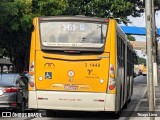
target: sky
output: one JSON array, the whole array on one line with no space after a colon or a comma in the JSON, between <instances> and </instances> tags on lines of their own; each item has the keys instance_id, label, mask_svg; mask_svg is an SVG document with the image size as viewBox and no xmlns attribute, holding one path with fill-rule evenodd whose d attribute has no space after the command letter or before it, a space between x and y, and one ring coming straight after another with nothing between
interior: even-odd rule
<instances>
[{"instance_id":1,"label":"sky","mask_svg":"<svg viewBox=\"0 0 160 120\"><path fill-rule=\"evenodd\" d=\"M145 14L142 14L141 17L133 17L129 16L128 19L133 23L129 24L131 23L128 23L129 26L140 27L145 27L146 26L145 21ZM159 11L158 12L157 11L155 15L156 23L155 21L157 28L160 28L160 11ZM136 36L138 35L134 36L136 39L136 41L141 41L145 42L146 40L146 36ZM143 52L144 54L144 52L140 50L136 50L138 55L141 57L146 58L146 56L144 56Z\"/></svg>"},{"instance_id":2,"label":"sky","mask_svg":"<svg viewBox=\"0 0 160 120\"><path fill-rule=\"evenodd\" d=\"M145 27L146 26L145 21L145 14L142 14L141 17L133 17L129 16L128 19L133 23L129 24L131 23L127 24L130 26L141 27ZM156 23L155 21L157 28L160 28L160 11L159 11L158 12L157 11L155 15ZM146 37L144 36L135 36L137 41L145 41L146 39Z\"/></svg>"}]
</instances>

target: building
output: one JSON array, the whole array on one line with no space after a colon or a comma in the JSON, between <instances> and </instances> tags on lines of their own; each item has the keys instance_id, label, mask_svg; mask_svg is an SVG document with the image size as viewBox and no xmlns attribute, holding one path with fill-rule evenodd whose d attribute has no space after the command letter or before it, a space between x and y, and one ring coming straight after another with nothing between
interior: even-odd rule
<instances>
[{"instance_id":1,"label":"building","mask_svg":"<svg viewBox=\"0 0 160 120\"><path fill-rule=\"evenodd\" d=\"M6 72L4 73L13 72L13 65L10 61L10 59L7 59L4 58L0 59L0 72L2 73Z\"/></svg>"}]
</instances>

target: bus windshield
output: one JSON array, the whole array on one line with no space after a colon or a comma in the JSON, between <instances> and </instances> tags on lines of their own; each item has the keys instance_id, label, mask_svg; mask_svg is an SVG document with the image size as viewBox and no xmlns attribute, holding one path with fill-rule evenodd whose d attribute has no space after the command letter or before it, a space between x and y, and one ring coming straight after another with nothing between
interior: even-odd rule
<instances>
[{"instance_id":1,"label":"bus windshield","mask_svg":"<svg viewBox=\"0 0 160 120\"><path fill-rule=\"evenodd\" d=\"M107 24L102 23L86 22L74 22L62 21L58 22L52 21L41 21L40 24L40 28L41 42L43 46L48 47L60 47L79 48L102 48L104 45L106 38L107 28Z\"/></svg>"}]
</instances>

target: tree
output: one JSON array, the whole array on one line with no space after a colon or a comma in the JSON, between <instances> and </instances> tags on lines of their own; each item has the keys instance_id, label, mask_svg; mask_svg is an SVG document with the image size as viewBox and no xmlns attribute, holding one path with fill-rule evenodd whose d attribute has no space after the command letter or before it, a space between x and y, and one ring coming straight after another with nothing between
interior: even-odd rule
<instances>
[{"instance_id":1,"label":"tree","mask_svg":"<svg viewBox=\"0 0 160 120\"><path fill-rule=\"evenodd\" d=\"M138 64L142 64L146 65L146 59L138 56Z\"/></svg>"},{"instance_id":2,"label":"tree","mask_svg":"<svg viewBox=\"0 0 160 120\"><path fill-rule=\"evenodd\" d=\"M34 14L36 16L50 16L61 15L63 11L65 11L66 8L68 4L67 5L67 0L32 0L32 14Z\"/></svg>"},{"instance_id":3,"label":"tree","mask_svg":"<svg viewBox=\"0 0 160 120\"><path fill-rule=\"evenodd\" d=\"M62 10L64 10L67 4L66 0L58 0L60 1L54 0L48 0L47 2L43 0L2 0L0 4L0 11L1 9L0 16L0 46L2 49L5 48L8 54L8 55L11 59L11 61L15 67L15 72L21 72L25 69L28 69L29 54L30 44L31 32L32 20L34 16L54 15L57 15L62 14Z\"/></svg>"},{"instance_id":4,"label":"tree","mask_svg":"<svg viewBox=\"0 0 160 120\"><path fill-rule=\"evenodd\" d=\"M7 54L8 56L7 50L4 48L0 48L0 58L7 57L8 57Z\"/></svg>"},{"instance_id":5,"label":"tree","mask_svg":"<svg viewBox=\"0 0 160 120\"><path fill-rule=\"evenodd\" d=\"M19 0L13 1L3 1L1 5L2 11L3 14L0 14L1 19L0 26L2 28L0 31L1 31L1 35L0 41L2 46L0 47L4 47L7 50L8 54L11 59L11 61L15 67L16 68L15 70L16 72L20 72L23 71L23 66L27 66L25 58L28 54L27 48L29 48L30 29L32 25L31 24L32 15L31 8L31 4L32 4L31 0Z\"/></svg>"},{"instance_id":6,"label":"tree","mask_svg":"<svg viewBox=\"0 0 160 120\"><path fill-rule=\"evenodd\" d=\"M131 41L136 41L135 37L131 36L132 35L127 35L128 40Z\"/></svg>"},{"instance_id":7,"label":"tree","mask_svg":"<svg viewBox=\"0 0 160 120\"><path fill-rule=\"evenodd\" d=\"M90 16L103 17L107 17L112 16L116 18L119 17L128 21L127 16L131 15L134 16L140 16L140 13L143 12L143 9L137 9L140 8L144 5L143 4L141 0L79 0L75 1L71 0L68 0L68 5L67 9L63 12L63 14L68 15L83 15Z\"/></svg>"}]
</instances>

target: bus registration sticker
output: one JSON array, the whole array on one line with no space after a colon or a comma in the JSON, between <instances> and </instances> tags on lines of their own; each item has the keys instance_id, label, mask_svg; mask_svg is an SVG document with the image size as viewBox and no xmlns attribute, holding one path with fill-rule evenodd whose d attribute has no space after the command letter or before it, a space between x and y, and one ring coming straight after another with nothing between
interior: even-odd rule
<instances>
[{"instance_id":1,"label":"bus registration sticker","mask_svg":"<svg viewBox=\"0 0 160 120\"><path fill-rule=\"evenodd\" d=\"M65 90L78 90L78 86L66 85L64 87Z\"/></svg>"}]
</instances>

